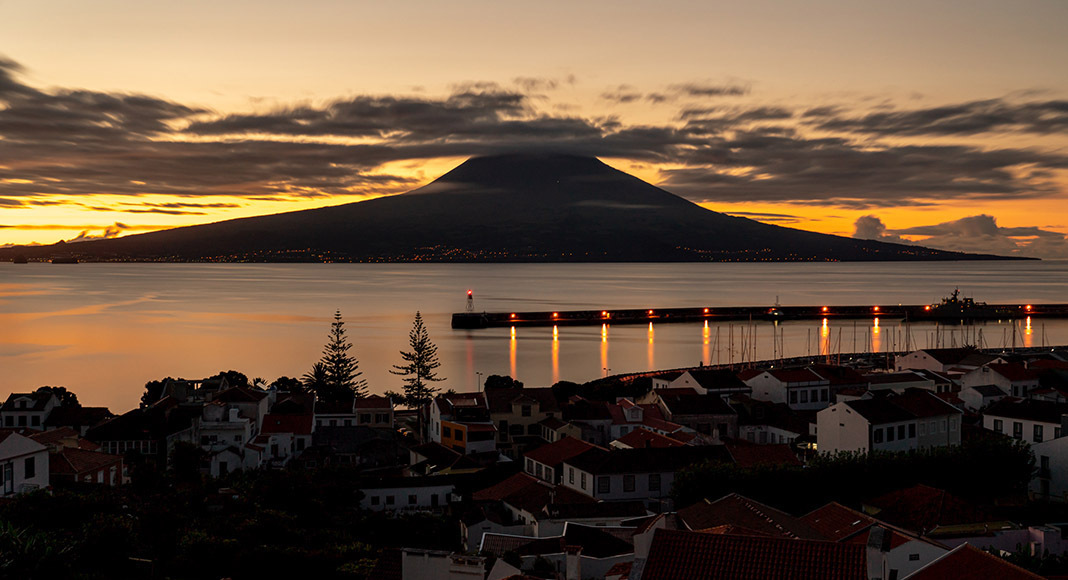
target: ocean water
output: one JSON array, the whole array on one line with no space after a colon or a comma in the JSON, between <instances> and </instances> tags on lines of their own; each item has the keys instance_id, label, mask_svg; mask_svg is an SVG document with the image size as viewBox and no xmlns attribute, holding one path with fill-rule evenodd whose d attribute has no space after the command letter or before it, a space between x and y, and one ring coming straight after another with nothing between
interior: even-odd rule
<instances>
[{"instance_id":1,"label":"ocean water","mask_svg":"<svg viewBox=\"0 0 1068 580\"><path fill-rule=\"evenodd\" d=\"M467 289L473 290L476 310L493 311L708 306L835 305L865 305L936 302L959 287L964 295L992 303L1068 303L1068 261L1014 262L876 263L542 264L0 264L0 395L47 385L62 385L77 392L83 404L104 405L119 413L137 405L145 381L166 377L202 378L230 368L254 377L301 376L319 358L335 309L340 309L364 377L374 392L401 389L401 380L387 371L400 360L415 312L420 311L439 350L441 387L472 391L489 374L513 375L530 386L547 386L558 380L587 381L604 375L757 358L902 348L907 330L899 320L785 322L776 328L769 323L675 324L644 326L577 327L459 330L450 329L450 314L465 309ZM908 340L918 347L980 342L991 347L1012 344L1013 324L989 322L961 328L912 323ZM1068 344L1068 320L1017 321L1016 345Z\"/></svg>"}]
</instances>

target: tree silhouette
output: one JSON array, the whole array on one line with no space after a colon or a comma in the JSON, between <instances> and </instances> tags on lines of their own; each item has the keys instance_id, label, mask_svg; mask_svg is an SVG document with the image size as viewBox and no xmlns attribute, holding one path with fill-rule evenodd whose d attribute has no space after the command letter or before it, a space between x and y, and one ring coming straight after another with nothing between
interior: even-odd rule
<instances>
[{"instance_id":1,"label":"tree silhouette","mask_svg":"<svg viewBox=\"0 0 1068 580\"><path fill-rule=\"evenodd\" d=\"M434 370L441 367L437 357L437 347L431 342L420 313L417 311L409 336L410 352L401 351L400 355L406 364L396 365L388 372L404 377L404 401L410 407L417 407L430 402L438 390L427 383L441 381L445 378L438 378Z\"/></svg>"},{"instance_id":2,"label":"tree silhouette","mask_svg":"<svg viewBox=\"0 0 1068 580\"><path fill-rule=\"evenodd\" d=\"M51 393L56 396L61 406L74 407L81 407L76 394L61 386L43 386L36 389L35 393Z\"/></svg>"},{"instance_id":3,"label":"tree silhouette","mask_svg":"<svg viewBox=\"0 0 1068 580\"><path fill-rule=\"evenodd\" d=\"M323 357L319 360L325 374L325 388L321 387L315 392L318 399L330 402L362 397L367 395L367 385L365 380L358 378L363 374L358 369L358 361L348 353L352 345L347 339L343 321L339 309L335 314L328 341L323 350Z\"/></svg>"}]
</instances>

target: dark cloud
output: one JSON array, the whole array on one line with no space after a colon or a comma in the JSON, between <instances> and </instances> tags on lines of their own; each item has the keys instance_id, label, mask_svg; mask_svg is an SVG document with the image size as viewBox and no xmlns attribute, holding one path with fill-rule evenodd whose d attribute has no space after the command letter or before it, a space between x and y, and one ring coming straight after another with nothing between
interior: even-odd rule
<instances>
[{"instance_id":1,"label":"dark cloud","mask_svg":"<svg viewBox=\"0 0 1068 580\"><path fill-rule=\"evenodd\" d=\"M888 230L878 217L869 215L856 219L854 237L900 243L910 243L947 250L976 253L985 253L1001 255L1052 258L1068 258L1068 238L1065 234L1036 227L999 227L995 217L986 214L982 214L942 223L894 230ZM923 236L917 241L906 240L902 236Z\"/></svg>"},{"instance_id":2,"label":"dark cloud","mask_svg":"<svg viewBox=\"0 0 1068 580\"><path fill-rule=\"evenodd\" d=\"M839 116L818 121L815 126L824 130L840 132L844 131L888 136L892 135L911 136L967 135L999 131L1014 131L1041 134L1064 133L1068 128L1068 100L1054 100L1031 102L1008 102L1002 99L993 99L953 105L900 111L877 112L857 117Z\"/></svg>"},{"instance_id":3,"label":"dark cloud","mask_svg":"<svg viewBox=\"0 0 1068 580\"><path fill-rule=\"evenodd\" d=\"M788 214L738 211L725 212L732 216L745 217L765 222L782 223L796 223L801 221L800 217ZM819 221L817 220L809 220L812 221Z\"/></svg>"},{"instance_id":4,"label":"dark cloud","mask_svg":"<svg viewBox=\"0 0 1068 580\"><path fill-rule=\"evenodd\" d=\"M693 100L747 95L749 88L738 85L680 84L658 93L643 93L623 84L607 91L605 97L619 102L680 100L684 104L674 122L634 126L616 117L542 112L529 93L574 81L519 77L507 88L495 83L458 83L446 97L360 95L319 104L301 104L262 113L220 115L201 108L147 96L61 89L42 92L21 82L16 63L0 62L0 207L17 208L49 203L52 196L166 194L191 198L224 195L259 200L280 200L393 193L418 186L418 179L383 173L382 166L393 162L551 149L672 166L662 173L664 187L696 201L789 201L849 207L920 205L948 199L1026 199L1063 193L1058 180L1068 165L1064 153L1030 149L988 149L972 143L956 145L907 145L880 142L878 133L906 135L964 126L963 119L990 113L987 126L1005 129L1056 127L1064 121L1063 101L1016 103L1005 99L914 111L886 111L859 116L833 104L816 107L747 106L734 99L704 104ZM209 203L181 203L130 208L149 213L210 213L225 206Z\"/></svg>"},{"instance_id":5,"label":"dark cloud","mask_svg":"<svg viewBox=\"0 0 1068 580\"><path fill-rule=\"evenodd\" d=\"M700 98L707 97L740 96L747 95L750 91L749 86L731 85L717 85L690 83L672 85L668 88L673 93L687 96Z\"/></svg>"}]
</instances>

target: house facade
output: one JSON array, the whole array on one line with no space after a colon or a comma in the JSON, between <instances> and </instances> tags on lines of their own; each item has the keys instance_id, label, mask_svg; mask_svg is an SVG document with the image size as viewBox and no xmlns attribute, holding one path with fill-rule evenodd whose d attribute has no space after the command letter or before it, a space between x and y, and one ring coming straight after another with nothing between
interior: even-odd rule
<instances>
[{"instance_id":1,"label":"house facade","mask_svg":"<svg viewBox=\"0 0 1068 580\"><path fill-rule=\"evenodd\" d=\"M0 497L6 497L48 487L50 483L49 474L49 456L48 447L14 431L3 429L0 433Z\"/></svg>"}]
</instances>

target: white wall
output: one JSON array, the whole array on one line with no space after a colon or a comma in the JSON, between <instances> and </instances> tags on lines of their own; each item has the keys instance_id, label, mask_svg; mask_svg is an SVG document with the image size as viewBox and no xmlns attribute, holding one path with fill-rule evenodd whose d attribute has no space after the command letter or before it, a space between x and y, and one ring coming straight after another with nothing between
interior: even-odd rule
<instances>
[{"instance_id":1,"label":"white wall","mask_svg":"<svg viewBox=\"0 0 1068 580\"><path fill-rule=\"evenodd\" d=\"M364 496L361 502L361 508L376 511L422 510L434 508L433 496L437 496L437 507L444 508L448 503L449 495L454 491L455 486L451 484L405 488L401 487L391 488L372 488L362 489ZM410 495L415 495L415 503L410 502ZM393 503L389 503L389 497L393 498Z\"/></svg>"},{"instance_id":2,"label":"white wall","mask_svg":"<svg viewBox=\"0 0 1068 580\"><path fill-rule=\"evenodd\" d=\"M47 447L17 433L10 433L0 444L0 496L16 494L28 490L33 486L43 489L49 485L49 456ZM32 464L32 475L28 477L27 468L27 460Z\"/></svg>"},{"instance_id":3,"label":"white wall","mask_svg":"<svg viewBox=\"0 0 1068 580\"><path fill-rule=\"evenodd\" d=\"M984 414L983 419L983 428L1002 433L1012 437L1014 436L1014 425L1019 422L1022 426L1022 433L1021 440L1034 445L1034 429L1035 425L1043 425L1042 442L1056 438L1057 434L1061 427L1060 423L1049 423L1020 419ZM1002 421L1001 430L995 429L996 421Z\"/></svg>"},{"instance_id":4,"label":"white wall","mask_svg":"<svg viewBox=\"0 0 1068 580\"><path fill-rule=\"evenodd\" d=\"M817 413L817 452L833 454L844 451L865 452L869 451L869 423L866 419L843 402L831 406Z\"/></svg>"}]
</instances>

